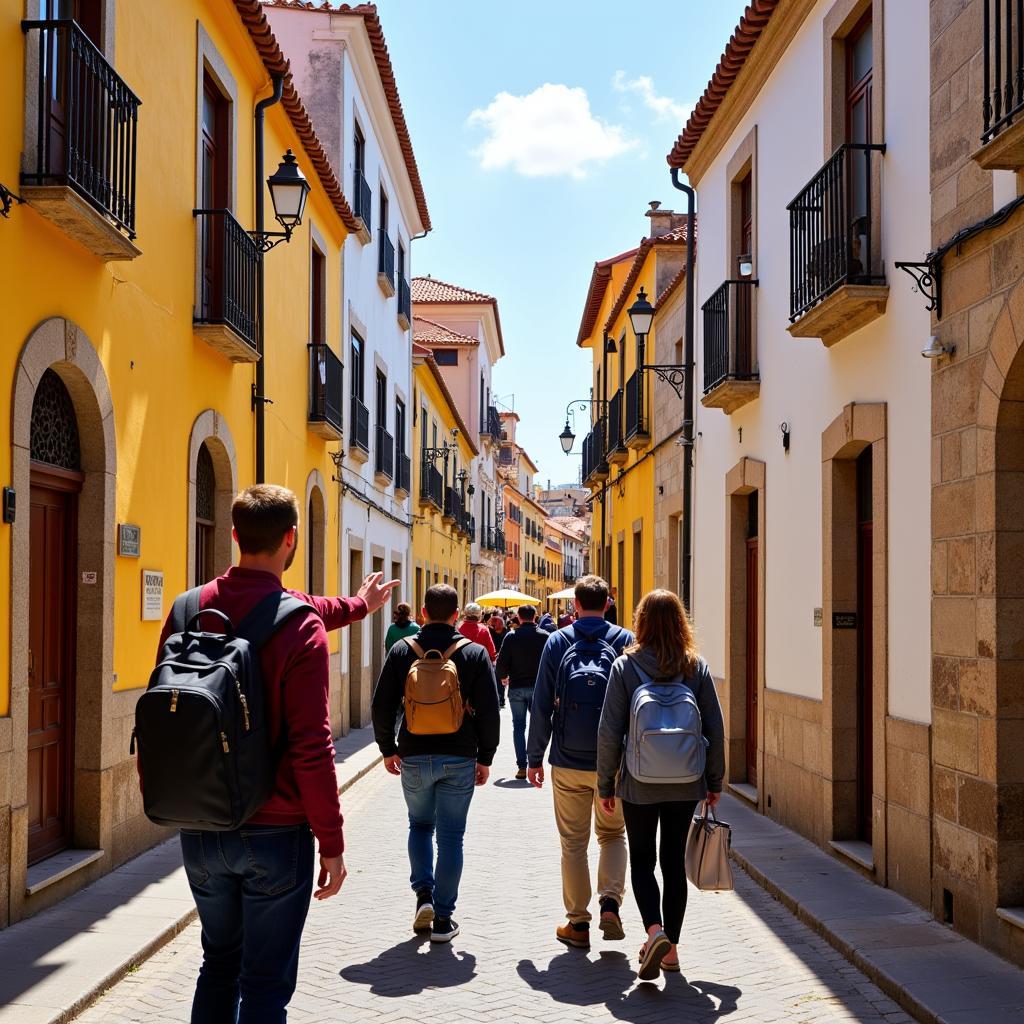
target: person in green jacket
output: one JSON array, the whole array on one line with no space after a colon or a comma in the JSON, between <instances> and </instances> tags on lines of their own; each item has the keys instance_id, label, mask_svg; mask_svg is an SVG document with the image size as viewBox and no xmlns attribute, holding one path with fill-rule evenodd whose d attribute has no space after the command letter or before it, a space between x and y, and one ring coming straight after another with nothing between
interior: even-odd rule
<instances>
[{"instance_id":1,"label":"person in green jacket","mask_svg":"<svg viewBox=\"0 0 1024 1024\"><path fill-rule=\"evenodd\" d=\"M406 637L415 635L419 630L419 626L412 619L412 609L408 603L402 602L397 605L393 619L393 623L388 627L384 643L386 654L397 641Z\"/></svg>"}]
</instances>

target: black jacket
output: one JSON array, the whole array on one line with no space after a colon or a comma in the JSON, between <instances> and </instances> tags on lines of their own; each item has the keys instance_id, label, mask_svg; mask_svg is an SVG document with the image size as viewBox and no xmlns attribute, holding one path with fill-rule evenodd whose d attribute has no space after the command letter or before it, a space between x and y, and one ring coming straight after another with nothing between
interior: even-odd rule
<instances>
[{"instance_id":1,"label":"black jacket","mask_svg":"<svg viewBox=\"0 0 1024 1024\"><path fill-rule=\"evenodd\" d=\"M499 679L509 678L509 689L520 688L532 688L535 684L542 654L549 635L534 624L524 622L513 632L509 634L503 644L496 663L496 674Z\"/></svg>"},{"instance_id":2,"label":"black jacket","mask_svg":"<svg viewBox=\"0 0 1024 1024\"><path fill-rule=\"evenodd\" d=\"M375 740L383 756L447 755L474 758L482 765L491 765L498 744L500 725L497 689L493 667L488 652L479 644L469 643L454 653L451 659L457 670L464 702L467 708L461 729L453 734L418 736L409 733L402 718L398 728L396 744L396 723L403 703L405 680L415 657L405 638L395 643L388 653L372 698L372 718ZM463 636L455 628L445 624L426 624L413 639L425 650L444 651Z\"/></svg>"}]
</instances>

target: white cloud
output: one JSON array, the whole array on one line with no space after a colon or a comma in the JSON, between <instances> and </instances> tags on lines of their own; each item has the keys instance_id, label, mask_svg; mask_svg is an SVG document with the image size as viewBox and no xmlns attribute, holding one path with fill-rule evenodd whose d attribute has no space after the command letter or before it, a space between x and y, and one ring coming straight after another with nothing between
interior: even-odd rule
<instances>
[{"instance_id":1,"label":"white cloud","mask_svg":"<svg viewBox=\"0 0 1024 1024\"><path fill-rule=\"evenodd\" d=\"M517 96L501 91L487 107L472 111L467 124L485 128L489 135L474 152L483 168L489 170L510 167L522 176L535 177L567 175L577 179L585 177L588 164L604 162L635 147L636 142L628 138L623 128L606 123L592 114L588 96L583 88L571 88L563 84L546 83L527 95Z\"/></svg>"},{"instance_id":2,"label":"white cloud","mask_svg":"<svg viewBox=\"0 0 1024 1024\"><path fill-rule=\"evenodd\" d=\"M650 76L644 75L628 80L624 71L620 70L614 74L612 85L617 92L637 94L645 106L655 114L657 120L671 122L681 127L688 118L693 108L691 104L680 103L667 96L658 95L653 80Z\"/></svg>"}]
</instances>

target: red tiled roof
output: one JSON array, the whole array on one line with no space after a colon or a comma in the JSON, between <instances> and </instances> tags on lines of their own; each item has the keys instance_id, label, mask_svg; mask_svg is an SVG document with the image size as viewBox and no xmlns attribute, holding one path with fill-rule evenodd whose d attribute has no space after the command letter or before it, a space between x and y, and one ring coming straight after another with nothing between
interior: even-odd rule
<instances>
[{"instance_id":1,"label":"red tiled roof","mask_svg":"<svg viewBox=\"0 0 1024 1024\"><path fill-rule=\"evenodd\" d=\"M414 342L422 346L443 345L475 346L479 345L478 339L454 331L437 322L415 314L413 321L413 332Z\"/></svg>"},{"instance_id":2,"label":"red tiled roof","mask_svg":"<svg viewBox=\"0 0 1024 1024\"><path fill-rule=\"evenodd\" d=\"M372 4L360 4L355 6L344 4L335 6L325 1L318 4L310 0L263 0L264 6L357 15L363 18L404 160L415 197L419 214L425 230L430 231L432 226L421 180L393 69L376 6Z\"/></svg>"},{"instance_id":3,"label":"red tiled roof","mask_svg":"<svg viewBox=\"0 0 1024 1024\"><path fill-rule=\"evenodd\" d=\"M358 223L344 196L343 192L325 150L315 132L308 114L292 82L289 64L279 46L258 0L234 0L234 5L253 42L266 69L271 76L284 76L284 82L281 103L302 143L304 149L315 169L320 183L342 221L350 231L358 230Z\"/></svg>"},{"instance_id":4,"label":"red tiled roof","mask_svg":"<svg viewBox=\"0 0 1024 1024\"><path fill-rule=\"evenodd\" d=\"M610 331L626 303L633 299L633 289L641 273L648 252L659 245L686 246L686 231L684 226L651 239L646 237L638 248L628 275L605 323L604 330Z\"/></svg>"},{"instance_id":5,"label":"red tiled roof","mask_svg":"<svg viewBox=\"0 0 1024 1024\"><path fill-rule=\"evenodd\" d=\"M611 275L612 266L635 255L637 251L635 248L611 258L595 263L593 269L577 339L577 346L581 347L584 341L592 334Z\"/></svg>"},{"instance_id":6,"label":"red tiled roof","mask_svg":"<svg viewBox=\"0 0 1024 1024\"><path fill-rule=\"evenodd\" d=\"M684 129L666 159L670 167L683 168L745 64L748 57L771 18L781 0L751 0L724 51L706 89L691 114Z\"/></svg>"},{"instance_id":7,"label":"red tiled roof","mask_svg":"<svg viewBox=\"0 0 1024 1024\"><path fill-rule=\"evenodd\" d=\"M471 290L428 276L411 278L411 296L413 304L487 304L492 306L496 323L500 355L505 355L503 339L497 301L493 296Z\"/></svg>"}]
</instances>

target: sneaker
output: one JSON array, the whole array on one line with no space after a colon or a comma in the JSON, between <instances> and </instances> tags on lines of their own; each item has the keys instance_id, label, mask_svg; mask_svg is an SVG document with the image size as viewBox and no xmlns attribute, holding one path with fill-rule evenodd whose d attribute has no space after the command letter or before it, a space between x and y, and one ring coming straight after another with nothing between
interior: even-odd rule
<instances>
[{"instance_id":1,"label":"sneaker","mask_svg":"<svg viewBox=\"0 0 1024 1024\"><path fill-rule=\"evenodd\" d=\"M424 888L417 893L417 903L413 926L413 932L424 932L430 930L434 917L434 909L432 903L432 891Z\"/></svg>"},{"instance_id":2,"label":"sneaker","mask_svg":"<svg viewBox=\"0 0 1024 1024\"><path fill-rule=\"evenodd\" d=\"M650 981L659 977L661 970L662 962L671 949L671 944L664 931L658 931L653 938L649 938L641 951L638 979L645 981Z\"/></svg>"},{"instance_id":3,"label":"sneaker","mask_svg":"<svg viewBox=\"0 0 1024 1024\"><path fill-rule=\"evenodd\" d=\"M451 918L434 918L431 930L430 941L436 943L444 943L449 942L461 933L458 924Z\"/></svg>"},{"instance_id":4,"label":"sneaker","mask_svg":"<svg viewBox=\"0 0 1024 1024\"><path fill-rule=\"evenodd\" d=\"M616 941L625 939L625 935L620 916L618 903L612 899L601 900L601 912L599 926L606 941Z\"/></svg>"},{"instance_id":5,"label":"sneaker","mask_svg":"<svg viewBox=\"0 0 1024 1024\"><path fill-rule=\"evenodd\" d=\"M517 771L515 776L516 780L527 780L527 768L519 768Z\"/></svg>"},{"instance_id":6,"label":"sneaker","mask_svg":"<svg viewBox=\"0 0 1024 1024\"><path fill-rule=\"evenodd\" d=\"M556 939L566 945L574 948L585 949L590 949L590 934L589 923L585 922L576 923L568 922L566 924L556 929Z\"/></svg>"}]
</instances>

